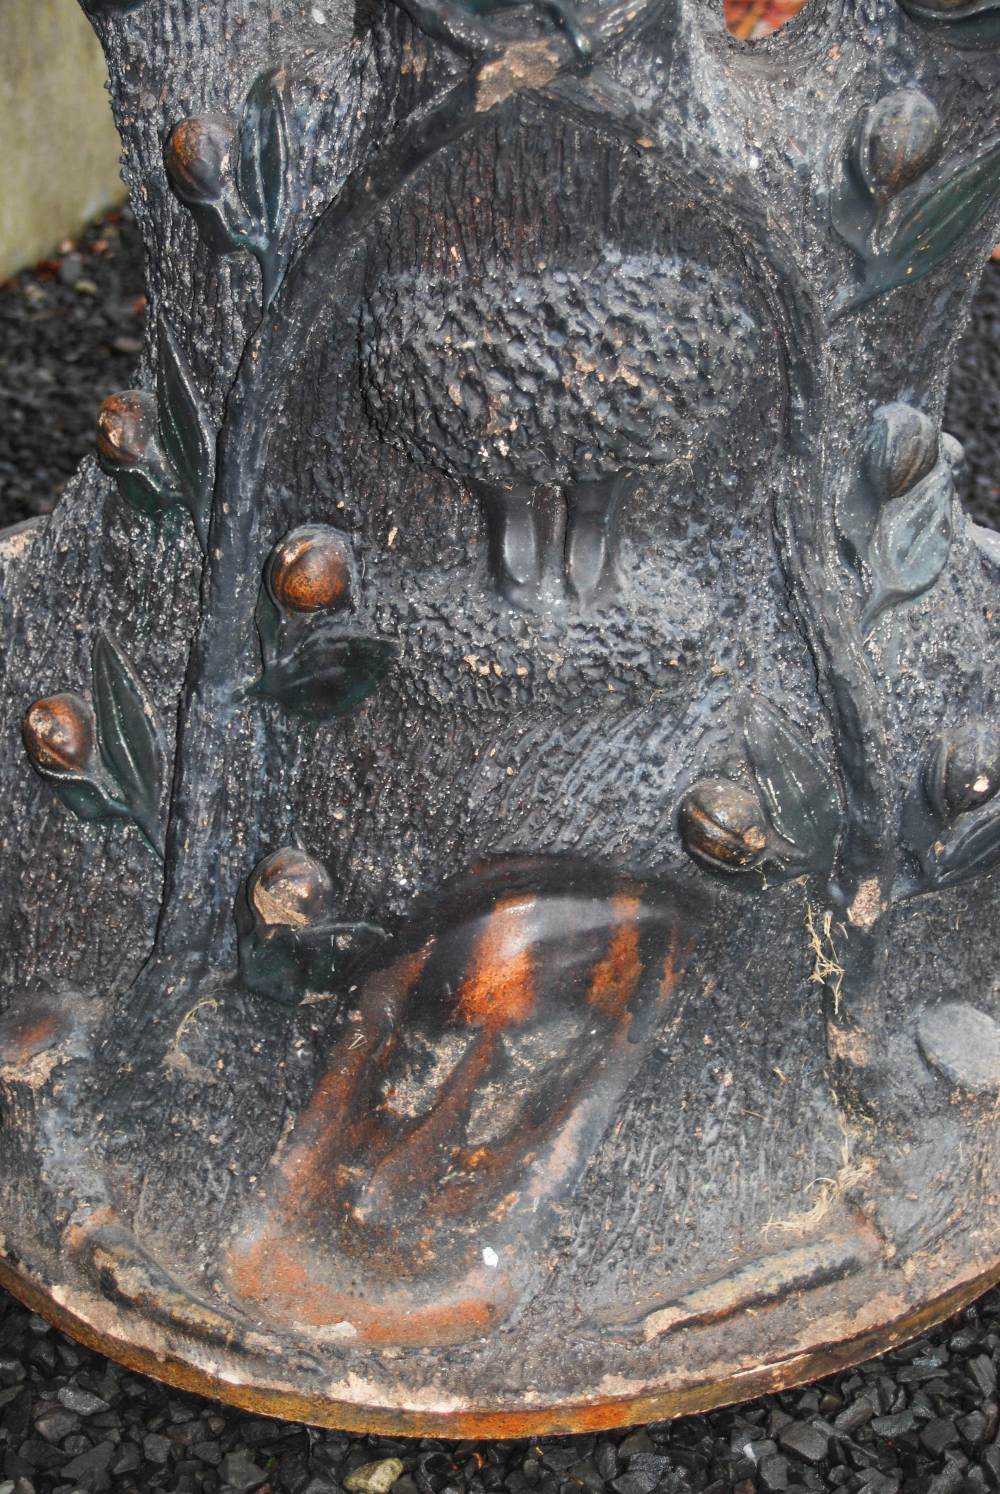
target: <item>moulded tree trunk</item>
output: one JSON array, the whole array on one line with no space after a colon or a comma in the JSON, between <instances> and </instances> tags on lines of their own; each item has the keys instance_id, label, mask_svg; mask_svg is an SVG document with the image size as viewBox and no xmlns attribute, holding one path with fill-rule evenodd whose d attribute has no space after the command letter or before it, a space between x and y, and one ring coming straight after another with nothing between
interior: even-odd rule
<instances>
[{"instance_id":1,"label":"moulded tree trunk","mask_svg":"<svg viewBox=\"0 0 1000 1494\"><path fill-rule=\"evenodd\" d=\"M94 0L131 197L146 243L151 329L138 384L102 408L98 446L49 522L2 536L4 757L1 1080L12 1147L0 1177L12 1220L4 1278L104 1346L158 1372L317 1419L455 1432L607 1424L787 1382L915 1328L996 1274L994 1095L1000 1075L993 969L1000 852L996 541L967 523L957 495L960 451L939 429L949 360L999 222L995 15L987 8L817 4L770 41L738 47L709 3L620 0L490 10L439 0L360 6Z\"/></svg>"}]
</instances>

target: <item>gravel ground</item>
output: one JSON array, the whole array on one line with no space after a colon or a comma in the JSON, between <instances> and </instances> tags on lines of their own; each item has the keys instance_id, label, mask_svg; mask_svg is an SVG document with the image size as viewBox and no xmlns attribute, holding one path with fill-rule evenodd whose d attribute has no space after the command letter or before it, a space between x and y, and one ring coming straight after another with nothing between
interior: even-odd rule
<instances>
[{"instance_id":1,"label":"gravel ground","mask_svg":"<svg viewBox=\"0 0 1000 1494\"><path fill-rule=\"evenodd\" d=\"M966 448L966 503L978 521L1000 531L1000 260L991 260L988 266L974 308L971 324L962 343L954 366L945 417L945 427L961 439Z\"/></svg>"},{"instance_id":2,"label":"gravel ground","mask_svg":"<svg viewBox=\"0 0 1000 1494\"><path fill-rule=\"evenodd\" d=\"M806 1491L841 1491L845 1494L973 1494L1000 1489L1000 1417L997 1382L1000 1359L1000 1291L905 1349L819 1384L737 1408L635 1431L535 1441L445 1443L350 1436L253 1418L126 1372L72 1343L0 1291L0 1494L149 1494L389 1494L549 1494L802 1494ZM58 256L0 287L0 526L52 509L62 483L91 444L96 407L106 394L128 386L141 342L144 309L140 252L131 218L125 213L96 226ZM959 358L946 423L967 444L970 506L979 520L1000 528L1000 404L981 395L1000 386L1000 265L991 265Z\"/></svg>"}]
</instances>

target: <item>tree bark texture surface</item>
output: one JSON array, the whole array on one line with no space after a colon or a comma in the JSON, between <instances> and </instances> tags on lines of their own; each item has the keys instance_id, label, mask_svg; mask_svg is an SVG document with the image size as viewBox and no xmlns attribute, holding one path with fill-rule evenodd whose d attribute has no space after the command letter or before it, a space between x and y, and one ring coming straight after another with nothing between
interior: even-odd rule
<instances>
[{"instance_id":1,"label":"tree bark texture surface","mask_svg":"<svg viewBox=\"0 0 1000 1494\"><path fill-rule=\"evenodd\" d=\"M146 245L150 333L137 385L101 407L95 448L49 520L0 534L0 844L0 1280L90 1342L164 1377L279 1413L346 1425L456 1434L590 1427L692 1410L807 1377L915 1333L1000 1274L998 1187L1000 800L999 544L957 502L961 447L940 428L950 361L1000 218L1000 13L995 6L817 0L772 39L737 44L708 0L559 0L523 6L382 0L371 5L93 0L86 7L107 53L127 184Z\"/></svg>"}]
</instances>

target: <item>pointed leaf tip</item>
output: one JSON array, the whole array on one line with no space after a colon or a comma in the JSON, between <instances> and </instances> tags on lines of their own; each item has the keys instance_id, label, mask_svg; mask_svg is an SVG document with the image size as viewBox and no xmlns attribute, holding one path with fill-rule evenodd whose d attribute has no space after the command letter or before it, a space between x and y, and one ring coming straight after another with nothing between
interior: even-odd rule
<instances>
[{"instance_id":1,"label":"pointed leaf tip","mask_svg":"<svg viewBox=\"0 0 1000 1494\"><path fill-rule=\"evenodd\" d=\"M93 697L101 755L107 769L116 783L130 815L157 853L161 852L160 802L164 771L164 753L154 709L132 665L108 633L101 632L96 639L93 656Z\"/></svg>"},{"instance_id":2,"label":"pointed leaf tip","mask_svg":"<svg viewBox=\"0 0 1000 1494\"><path fill-rule=\"evenodd\" d=\"M175 473L203 549L206 541L214 472L214 433L204 400L186 356L169 321L162 314L158 322L157 402L161 441L166 458Z\"/></svg>"},{"instance_id":3,"label":"pointed leaf tip","mask_svg":"<svg viewBox=\"0 0 1000 1494\"><path fill-rule=\"evenodd\" d=\"M832 860L841 820L841 804L829 767L817 754L812 744L783 713L766 701L755 698L747 712L745 738L752 769L775 829L816 867L827 867Z\"/></svg>"}]
</instances>

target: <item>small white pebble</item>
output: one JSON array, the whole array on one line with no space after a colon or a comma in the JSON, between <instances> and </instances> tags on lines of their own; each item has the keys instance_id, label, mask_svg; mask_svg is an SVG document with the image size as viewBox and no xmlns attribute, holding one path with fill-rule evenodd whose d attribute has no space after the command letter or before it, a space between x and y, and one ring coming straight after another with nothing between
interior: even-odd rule
<instances>
[{"instance_id":1,"label":"small white pebble","mask_svg":"<svg viewBox=\"0 0 1000 1494\"><path fill-rule=\"evenodd\" d=\"M499 1257L497 1252L491 1247L487 1246L482 1249L482 1257L485 1264L491 1268L496 1268L499 1264Z\"/></svg>"},{"instance_id":2,"label":"small white pebble","mask_svg":"<svg viewBox=\"0 0 1000 1494\"><path fill-rule=\"evenodd\" d=\"M326 16L324 11L317 6L314 6L311 11L312 20L319 25L326 25Z\"/></svg>"}]
</instances>

